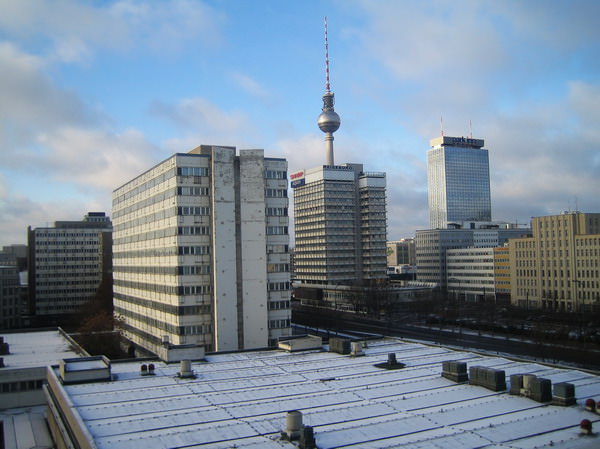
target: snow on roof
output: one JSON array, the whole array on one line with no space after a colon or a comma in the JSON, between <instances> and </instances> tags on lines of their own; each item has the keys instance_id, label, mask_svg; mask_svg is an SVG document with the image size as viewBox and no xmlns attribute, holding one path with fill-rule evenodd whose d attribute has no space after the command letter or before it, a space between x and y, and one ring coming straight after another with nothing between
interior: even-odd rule
<instances>
[{"instance_id":1,"label":"snow on roof","mask_svg":"<svg viewBox=\"0 0 600 449\"><path fill-rule=\"evenodd\" d=\"M69 341L57 330L52 331L43 331L21 332L10 333L6 332L0 333L0 336L4 336L4 341L9 344L9 354L3 356L6 369L44 367L48 365L57 364L60 359L79 357L81 355L74 351Z\"/></svg>"},{"instance_id":2,"label":"snow on roof","mask_svg":"<svg viewBox=\"0 0 600 449\"><path fill-rule=\"evenodd\" d=\"M464 448L475 447L498 448L530 448L544 446L584 448L600 447L600 438L579 436L579 422L587 417L600 432L600 416L585 410L582 403L591 396L600 401L600 377L586 372L465 352L393 339L385 339L369 343L364 357L353 357L327 352L309 351L290 354L282 351L263 351L208 355L205 362L193 362L192 368L197 377L190 379L178 378L179 364L155 363L155 375L141 375L140 368L143 362L112 362L112 372L117 380L63 386L99 448L146 449L150 447L223 448L268 448L296 447L291 443L280 439L280 433L285 427L287 410L302 411L304 424L313 426L317 445L321 449L339 447L356 448L431 447ZM540 403L528 398L492 391L479 386L455 383L441 376L443 360L467 361L468 366L485 366L506 371L507 381L510 375L532 373L555 382L569 382L575 385L576 406L564 407ZM391 351L406 368L385 371L373 365L385 361Z\"/></svg>"}]
</instances>

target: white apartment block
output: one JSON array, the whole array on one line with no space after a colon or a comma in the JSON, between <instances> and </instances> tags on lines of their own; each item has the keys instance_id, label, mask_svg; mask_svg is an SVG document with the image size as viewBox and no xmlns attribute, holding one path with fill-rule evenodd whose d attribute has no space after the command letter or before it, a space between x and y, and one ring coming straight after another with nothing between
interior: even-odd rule
<instances>
[{"instance_id":1,"label":"white apartment block","mask_svg":"<svg viewBox=\"0 0 600 449\"><path fill-rule=\"evenodd\" d=\"M67 316L79 313L82 306L94 297L103 278L103 256L109 249L110 234L112 229L110 219L102 212L90 212L80 221L56 221L54 227L28 228L29 270L29 314L34 317L33 324L37 326L59 324Z\"/></svg>"},{"instance_id":2,"label":"white apartment block","mask_svg":"<svg viewBox=\"0 0 600 449\"><path fill-rule=\"evenodd\" d=\"M387 262L386 253L386 174L363 172L362 164L321 165L312 169L298 171L291 176L294 193L295 227L295 245L294 260L295 278L302 283L323 285L330 284L359 284L386 279Z\"/></svg>"},{"instance_id":3,"label":"white apartment block","mask_svg":"<svg viewBox=\"0 0 600 449\"><path fill-rule=\"evenodd\" d=\"M123 319L127 337L136 344L155 354L166 343L173 345L201 345L208 351L224 351L266 347L275 344L278 337L290 335L290 293L287 176L286 159L265 158L263 150L241 150L237 157L235 148L203 145L189 152L174 155L115 190L113 196L114 241L113 246L114 305L116 316Z\"/></svg>"}]
</instances>

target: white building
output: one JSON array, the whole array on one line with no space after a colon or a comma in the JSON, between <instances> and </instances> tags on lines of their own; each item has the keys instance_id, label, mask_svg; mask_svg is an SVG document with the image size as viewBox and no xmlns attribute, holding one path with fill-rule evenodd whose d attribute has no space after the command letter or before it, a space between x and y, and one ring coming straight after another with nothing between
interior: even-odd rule
<instances>
[{"instance_id":1,"label":"white building","mask_svg":"<svg viewBox=\"0 0 600 449\"><path fill-rule=\"evenodd\" d=\"M530 234L530 229L517 226L509 223L479 222L466 222L449 229L439 229L417 230L415 238L417 269L417 277L419 281L435 283L445 288L448 279L446 254L448 250L470 248L491 248L504 245L510 238L518 238Z\"/></svg>"},{"instance_id":2,"label":"white building","mask_svg":"<svg viewBox=\"0 0 600 449\"><path fill-rule=\"evenodd\" d=\"M29 226L28 233L29 261L29 313L33 318L33 326L41 326L59 323L80 312L81 307L94 297L106 273L103 258L110 249L111 220L102 212L90 212L80 221L56 221L54 227L40 227L33 229Z\"/></svg>"},{"instance_id":3,"label":"white building","mask_svg":"<svg viewBox=\"0 0 600 449\"><path fill-rule=\"evenodd\" d=\"M490 247L486 248L475 248L447 249L446 254L447 287L448 293L459 295L466 300L471 300L475 301L494 297L496 292L494 253L495 248Z\"/></svg>"},{"instance_id":4,"label":"white building","mask_svg":"<svg viewBox=\"0 0 600 449\"><path fill-rule=\"evenodd\" d=\"M445 229L449 223L468 221L491 221L491 200L488 150L483 148L484 140L471 138L442 136L430 141L431 149L427 152L428 188L428 197L430 220L430 229Z\"/></svg>"},{"instance_id":5,"label":"white building","mask_svg":"<svg viewBox=\"0 0 600 449\"><path fill-rule=\"evenodd\" d=\"M364 173L362 164L343 164L341 165L324 165L308 170L301 170L291 175L294 192L295 239L294 267L296 280L308 284L360 284L385 279L387 267L386 244L386 173Z\"/></svg>"},{"instance_id":6,"label":"white building","mask_svg":"<svg viewBox=\"0 0 600 449\"><path fill-rule=\"evenodd\" d=\"M152 353L159 353L164 345L200 345L207 351L223 351L265 347L276 344L276 338L290 334L290 294L287 178L286 159L265 158L263 150L241 150L237 157L235 147L203 146L186 153L174 155L115 190L113 196L114 244L114 298L115 314L124 320L127 338Z\"/></svg>"}]
</instances>

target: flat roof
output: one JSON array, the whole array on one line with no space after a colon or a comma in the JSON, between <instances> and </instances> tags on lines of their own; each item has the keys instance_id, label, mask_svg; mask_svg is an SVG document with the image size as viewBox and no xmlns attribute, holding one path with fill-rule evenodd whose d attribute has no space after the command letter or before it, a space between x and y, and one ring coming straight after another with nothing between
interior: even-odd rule
<instances>
[{"instance_id":1,"label":"flat roof","mask_svg":"<svg viewBox=\"0 0 600 449\"><path fill-rule=\"evenodd\" d=\"M558 447L597 448L600 438L579 436L579 424L585 417L599 426L600 416L583 409L586 398L600 399L600 376L577 370L546 366L541 364L387 338L368 343L363 358L318 351L290 353L278 350L208 355L205 362L194 362L191 367L197 377L188 379L178 377L179 365L154 362L156 375L140 375L141 361L112 362L112 373L116 380L62 386L100 449L145 449L149 447L194 448L277 448L298 446L280 439L280 433L285 427L287 411L298 410L303 413L303 424L313 426L317 448L389 448L407 446L414 448L449 447L527 448L553 444ZM533 374L557 382L569 382L575 385L576 405L565 407L539 403L531 399L467 384L457 384L441 376L442 361L463 360L469 366L482 366L505 370L508 384L511 374ZM379 369L373 365L386 361L392 351L405 368L394 370Z\"/></svg>"},{"instance_id":2,"label":"flat roof","mask_svg":"<svg viewBox=\"0 0 600 449\"><path fill-rule=\"evenodd\" d=\"M38 331L16 332L12 333L6 332L0 332L0 336L4 336L4 342L9 344L9 349L10 353L6 355L2 355L5 367L0 369L0 373L5 369L13 369L43 367L50 365L57 364L59 360L67 358L80 357L82 356L75 351L67 338L58 330L50 331Z\"/></svg>"}]
</instances>

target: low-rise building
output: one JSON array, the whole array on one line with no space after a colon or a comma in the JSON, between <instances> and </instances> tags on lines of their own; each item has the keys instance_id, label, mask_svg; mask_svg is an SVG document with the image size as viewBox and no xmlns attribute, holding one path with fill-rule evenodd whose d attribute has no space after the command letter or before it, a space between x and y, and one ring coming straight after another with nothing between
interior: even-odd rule
<instances>
[{"instance_id":1,"label":"low-rise building","mask_svg":"<svg viewBox=\"0 0 600 449\"><path fill-rule=\"evenodd\" d=\"M0 336L0 387L0 409L35 406L45 404L45 399L42 387L46 380L46 366L56 364L62 359L79 357L86 354L62 329L49 331L3 332Z\"/></svg>"}]
</instances>

